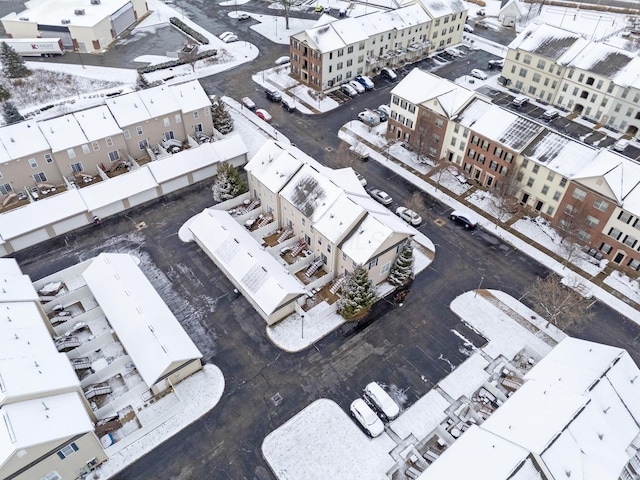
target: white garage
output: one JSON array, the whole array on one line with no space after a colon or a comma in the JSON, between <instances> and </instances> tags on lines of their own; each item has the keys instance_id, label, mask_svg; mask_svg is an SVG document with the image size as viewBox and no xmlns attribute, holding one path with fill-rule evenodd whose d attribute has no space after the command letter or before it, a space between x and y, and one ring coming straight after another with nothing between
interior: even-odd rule
<instances>
[{"instance_id":1,"label":"white garage","mask_svg":"<svg viewBox=\"0 0 640 480\"><path fill-rule=\"evenodd\" d=\"M52 227L56 235L60 235L84 226L89 224L88 216L86 210L81 214L52 224Z\"/></svg>"},{"instance_id":2,"label":"white garage","mask_svg":"<svg viewBox=\"0 0 640 480\"><path fill-rule=\"evenodd\" d=\"M110 16L110 19L113 31L114 31L116 36L120 35L124 31L136 21L135 15L134 8L132 3L127 3Z\"/></svg>"}]
</instances>

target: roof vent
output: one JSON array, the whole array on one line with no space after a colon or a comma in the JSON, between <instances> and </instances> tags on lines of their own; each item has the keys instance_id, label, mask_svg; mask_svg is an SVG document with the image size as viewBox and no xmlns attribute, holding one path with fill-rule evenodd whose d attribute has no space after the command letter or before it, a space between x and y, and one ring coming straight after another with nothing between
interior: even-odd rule
<instances>
[{"instance_id":1,"label":"roof vent","mask_svg":"<svg viewBox=\"0 0 640 480\"><path fill-rule=\"evenodd\" d=\"M43 400L42 404L45 410L49 410L49 409L45 403L44 402Z\"/></svg>"},{"instance_id":2,"label":"roof vent","mask_svg":"<svg viewBox=\"0 0 640 480\"><path fill-rule=\"evenodd\" d=\"M19 20L22 21L29 21L29 18L27 17L20 17Z\"/></svg>"},{"instance_id":3,"label":"roof vent","mask_svg":"<svg viewBox=\"0 0 640 480\"><path fill-rule=\"evenodd\" d=\"M10 142L15 143L15 139L12 137L10 137Z\"/></svg>"},{"instance_id":4,"label":"roof vent","mask_svg":"<svg viewBox=\"0 0 640 480\"><path fill-rule=\"evenodd\" d=\"M61 22L61 24L66 25L71 23L70 19L62 19Z\"/></svg>"},{"instance_id":5,"label":"roof vent","mask_svg":"<svg viewBox=\"0 0 640 480\"><path fill-rule=\"evenodd\" d=\"M75 9L74 12L75 15L85 15L85 10L83 9Z\"/></svg>"},{"instance_id":6,"label":"roof vent","mask_svg":"<svg viewBox=\"0 0 640 480\"><path fill-rule=\"evenodd\" d=\"M90 0L90 3L93 5L98 5L102 2L99 0Z\"/></svg>"}]
</instances>

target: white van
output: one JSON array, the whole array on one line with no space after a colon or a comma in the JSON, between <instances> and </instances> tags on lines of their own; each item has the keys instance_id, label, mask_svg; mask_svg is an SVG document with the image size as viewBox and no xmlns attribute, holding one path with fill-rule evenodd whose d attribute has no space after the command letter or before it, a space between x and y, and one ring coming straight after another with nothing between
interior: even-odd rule
<instances>
[{"instance_id":1,"label":"white van","mask_svg":"<svg viewBox=\"0 0 640 480\"><path fill-rule=\"evenodd\" d=\"M525 105L529 103L530 100L528 96L523 95L518 95L513 99L512 104L516 107L520 107Z\"/></svg>"},{"instance_id":2,"label":"white van","mask_svg":"<svg viewBox=\"0 0 640 480\"><path fill-rule=\"evenodd\" d=\"M551 109L547 110L543 115L543 119L547 121L550 121L556 118L560 115L560 111L556 110L558 109Z\"/></svg>"},{"instance_id":3,"label":"white van","mask_svg":"<svg viewBox=\"0 0 640 480\"><path fill-rule=\"evenodd\" d=\"M362 122L369 126L375 126L380 124L381 120L379 115L372 111L366 110L358 114L358 119Z\"/></svg>"}]
</instances>

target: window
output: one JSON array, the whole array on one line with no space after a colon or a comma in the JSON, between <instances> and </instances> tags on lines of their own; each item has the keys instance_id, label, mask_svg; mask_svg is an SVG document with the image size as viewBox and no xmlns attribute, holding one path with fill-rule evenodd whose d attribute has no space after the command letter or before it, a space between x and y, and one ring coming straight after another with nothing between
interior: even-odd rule
<instances>
[{"instance_id":1,"label":"window","mask_svg":"<svg viewBox=\"0 0 640 480\"><path fill-rule=\"evenodd\" d=\"M523 159L522 162L521 167L524 169L526 169L528 165L529 162L528 159Z\"/></svg>"},{"instance_id":2,"label":"window","mask_svg":"<svg viewBox=\"0 0 640 480\"><path fill-rule=\"evenodd\" d=\"M531 64L531 59L533 58L529 55L525 55L523 61L523 63L528 65Z\"/></svg>"},{"instance_id":3,"label":"window","mask_svg":"<svg viewBox=\"0 0 640 480\"><path fill-rule=\"evenodd\" d=\"M623 243L626 245L632 248L634 248L637 243L637 239L628 235L624 237Z\"/></svg>"},{"instance_id":4,"label":"window","mask_svg":"<svg viewBox=\"0 0 640 480\"><path fill-rule=\"evenodd\" d=\"M609 203L604 200L600 199L597 199L594 203L594 208L595 208L600 211L605 212L607 209L609 205Z\"/></svg>"},{"instance_id":5,"label":"window","mask_svg":"<svg viewBox=\"0 0 640 480\"><path fill-rule=\"evenodd\" d=\"M322 240L319 236L318 238L318 244L321 245L322 244Z\"/></svg>"},{"instance_id":6,"label":"window","mask_svg":"<svg viewBox=\"0 0 640 480\"><path fill-rule=\"evenodd\" d=\"M35 158L30 158L29 161L30 166L33 168L37 168L38 166L37 162Z\"/></svg>"},{"instance_id":7,"label":"window","mask_svg":"<svg viewBox=\"0 0 640 480\"><path fill-rule=\"evenodd\" d=\"M534 183L534 178L530 177L529 178L527 182L527 187L532 187Z\"/></svg>"},{"instance_id":8,"label":"window","mask_svg":"<svg viewBox=\"0 0 640 480\"><path fill-rule=\"evenodd\" d=\"M148 146L148 141L145 139L140 141L139 140L138 145L140 150L145 150Z\"/></svg>"},{"instance_id":9,"label":"window","mask_svg":"<svg viewBox=\"0 0 640 480\"><path fill-rule=\"evenodd\" d=\"M534 164L532 170L533 173L536 174L537 174L539 170L539 166L538 164Z\"/></svg>"},{"instance_id":10,"label":"window","mask_svg":"<svg viewBox=\"0 0 640 480\"><path fill-rule=\"evenodd\" d=\"M114 162L119 160L119 152L117 151L112 151L108 153L108 154L110 162Z\"/></svg>"},{"instance_id":11,"label":"window","mask_svg":"<svg viewBox=\"0 0 640 480\"><path fill-rule=\"evenodd\" d=\"M181 115L180 114L176 114L174 117L174 120L176 124L178 124L182 123L181 119Z\"/></svg>"},{"instance_id":12,"label":"window","mask_svg":"<svg viewBox=\"0 0 640 480\"><path fill-rule=\"evenodd\" d=\"M88 145L87 144L83 144L81 147L83 152L85 155L90 153L90 149Z\"/></svg>"},{"instance_id":13,"label":"window","mask_svg":"<svg viewBox=\"0 0 640 480\"><path fill-rule=\"evenodd\" d=\"M590 215L586 217L585 223L591 227L596 227L599 223L599 219L596 218Z\"/></svg>"},{"instance_id":14,"label":"window","mask_svg":"<svg viewBox=\"0 0 640 480\"><path fill-rule=\"evenodd\" d=\"M579 230L577 234L578 238L584 242L589 242L591 238L591 234L588 233L583 230Z\"/></svg>"},{"instance_id":15,"label":"window","mask_svg":"<svg viewBox=\"0 0 640 480\"><path fill-rule=\"evenodd\" d=\"M98 151L100 147L99 148L99 143L94 141L94 143L93 141L91 145L93 150L94 151Z\"/></svg>"},{"instance_id":16,"label":"window","mask_svg":"<svg viewBox=\"0 0 640 480\"><path fill-rule=\"evenodd\" d=\"M203 132L203 125L201 123L197 123L199 124L194 125L194 131L197 132Z\"/></svg>"},{"instance_id":17,"label":"window","mask_svg":"<svg viewBox=\"0 0 640 480\"><path fill-rule=\"evenodd\" d=\"M572 196L572 197L580 201L584 200L584 199L586 196L586 192L580 189L577 188L573 191Z\"/></svg>"},{"instance_id":18,"label":"window","mask_svg":"<svg viewBox=\"0 0 640 480\"><path fill-rule=\"evenodd\" d=\"M56 471L52 471L40 479L41 480L62 480L62 476Z\"/></svg>"},{"instance_id":19,"label":"window","mask_svg":"<svg viewBox=\"0 0 640 480\"><path fill-rule=\"evenodd\" d=\"M43 183L47 181L47 179L46 175L42 172L35 174L33 176L35 182L38 183Z\"/></svg>"},{"instance_id":20,"label":"window","mask_svg":"<svg viewBox=\"0 0 640 480\"><path fill-rule=\"evenodd\" d=\"M200 119L199 118L199 112L194 110L193 115L194 120Z\"/></svg>"},{"instance_id":21,"label":"window","mask_svg":"<svg viewBox=\"0 0 640 480\"><path fill-rule=\"evenodd\" d=\"M578 209L575 207L569 204L565 206L565 213L570 216L574 216L577 212Z\"/></svg>"},{"instance_id":22,"label":"window","mask_svg":"<svg viewBox=\"0 0 640 480\"><path fill-rule=\"evenodd\" d=\"M494 155L499 158L501 158L502 157L503 149L499 147L495 147L494 151Z\"/></svg>"},{"instance_id":23,"label":"window","mask_svg":"<svg viewBox=\"0 0 640 480\"><path fill-rule=\"evenodd\" d=\"M478 154L477 161L478 163L483 164L485 163L485 159L486 159L485 155L480 154L479 156Z\"/></svg>"},{"instance_id":24,"label":"window","mask_svg":"<svg viewBox=\"0 0 640 480\"><path fill-rule=\"evenodd\" d=\"M546 195L547 194L549 190L549 186L545 185L544 185L541 191L543 195Z\"/></svg>"},{"instance_id":25,"label":"window","mask_svg":"<svg viewBox=\"0 0 640 480\"><path fill-rule=\"evenodd\" d=\"M560 182L560 186L563 187L565 187L567 183L567 179L564 177L563 177Z\"/></svg>"},{"instance_id":26,"label":"window","mask_svg":"<svg viewBox=\"0 0 640 480\"><path fill-rule=\"evenodd\" d=\"M378 258L375 259L369 262L368 267L369 271L370 270L374 267L378 265Z\"/></svg>"},{"instance_id":27,"label":"window","mask_svg":"<svg viewBox=\"0 0 640 480\"><path fill-rule=\"evenodd\" d=\"M533 82L538 83L539 83L541 79L541 75L539 73L535 73L532 78Z\"/></svg>"},{"instance_id":28,"label":"window","mask_svg":"<svg viewBox=\"0 0 640 480\"><path fill-rule=\"evenodd\" d=\"M561 197L561 192L557 191L556 191L553 196L553 200L556 201L558 201Z\"/></svg>"},{"instance_id":29,"label":"window","mask_svg":"<svg viewBox=\"0 0 640 480\"><path fill-rule=\"evenodd\" d=\"M619 240L623 233L623 232L615 228L610 228L608 235L616 239L617 240Z\"/></svg>"},{"instance_id":30,"label":"window","mask_svg":"<svg viewBox=\"0 0 640 480\"><path fill-rule=\"evenodd\" d=\"M48 163L52 163L53 160L51 154L44 154L44 158L47 164Z\"/></svg>"},{"instance_id":31,"label":"window","mask_svg":"<svg viewBox=\"0 0 640 480\"><path fill-rule=\"evenodd\" d=\"M331 249L331 245L329 242L327 245L327 250L330 254L332 247Z\"/></svg>"},{"instance_id":32,"label":"window","mask_svg":"<svg viewBox=\"0 0 640 480\"><path fill-rule=\"evenodd\" d=\"M67 152L69 159L73 159L77 157L76 156L75 152L73 148L69 149L67 149Z\"/></svg>"},{"instance_id":33,"label":"window","mask_svg":"<svg viewBox=\"0 0 640 480\"><path fill-rule=\"evenodd\" d=\"M354 47L353 46L349 46L347 49L347 53L349 54L353 53L354 49Z\"/></svg>"},{"instance_id":34,"label":"window","mask_svg":"<svg viewBox=\"0 0 640 480\"><path fill-rule=\"evenodd\" d=\"M130 132L127 128L123 133L124 133L124 137L125 139L129 139L131 135L130 136Z\"/></svg>"},{"instance_id":35,"label":"window","mask_svg":"<svg viewBox=\"0 0 640 480\"><path fill-rule=\"evenodd\" d=\"M606 254L608 254L612 251L613 247L611 245L604 243L602 243L599 249Z\"/></svg>"},{"instance_id":36,"label":"window","mask_svg":"<svg viewBox=\"0 0 640 480\"><path fill-rule=\"evenodd\" d=\"M170 122L169 118L164 118L163 121L164 127L168 127L170 126Z\"/></svg>"},{"instance_id":37,"label":"window","mask_svg":"<svg viewBox=\"0 0 640 480\"><path fill-rule=\"evenodd\" d=\"M553 181L555 177L555 173L551 171L549 171L547 176L547 180L549 181Z\"/></svg>"},{"instance_id":38,"label":"window","mask_svg":"<svg viewBox=\"0 0 640 480\"><path fill-rule=\"evenodd\" d=\"M544 69L546 65L546 63L545 61L540 59L539 61L538 59L537 68L540 69Z\"/></svg>"},{"instance_id":39,"label":"window","mask_svg":"<svg viewBox=\"0 0 640 480\"><path fill-rule=\"evenodd\" d=\"M345 261L346 261L347 256L346 253L343 252L342 255L342 260Z\"/></svg>"},{"instance_id":40,"label":"window","mask_svg":"<svg viewBox=\"0 0 640 480\"><path fill-rule=\"evenodd\" d=\"M306 220L307 219L303 218L301 220L302 225L304 226L306 224ZM306 242L309 243L311 242Z\"/></svg>"},{"instance_id":41,"label":"window","mask_svg":"<svg viewBox=\"0 0 640 480\"><path fill-rule=\"evenodd\" d=\"M383 274L387 273L390 269L391 265L391 262L389 262L385 264L381 267L381 269L380 273Z\"/></svg>"},{"instance_id":42,"label":"window","mask_svg":"<svg viewBox=\"0 0 640 480\"><path fill-rule=\"evenodd\" d=\"M8 183L6 184L0 184L0 193L2 193L2 195L5 195L13 190L10 184Z\"/></svg>"},{"instance_id":43,"label":"window","mask_svg":"<svg viewBox=\"0 0 640 480\"><path fill-rule=\"evenodd\" d=\"M523 68L521 68L519 72L519 76L524 78L525 76L526 78L527 73L527 69Z\"/></svg>"},{"instance_id":44,"label":"window","mask_svg":"<svg viewBox=\"0 0 640 480\"><path fill-rule=\"evenodd\" d=\"M437 119L436 119L435 123L436 127L442 127L443 125L443 120L439 118Z\"/></svg>"},{"instance_id":45,"label":"window","mask_svg":"<svg viewBox=\"0 0 640 480\"><path fill-rule=\"evenodd\" d=\"M633 217L630 213L623 211L621 211L618 216L617 218L621 221L628 224L630 223L630 221Z\"/></svg>"},{"instance_id":46,"label":"window","mask_svg":"<svg viewBox=\"0 0 640 480\"><path fill-rule=\"evenodd\" d=\"M78 162L70 165L73 173L81 172L84 170L83 167L82 163Z\"/></svg>"},{"instance_id":47,"label":"window","mask_svg":"<svg viewBox=\"0 0 640 480\"><path fill-rule=\"evenodd\" d=\"M552 216L554 211L554 207L552 206L548 206L546 211L547 215Z\"/></svg>"},{"instance_id":48,"label":"window","mask_svg":"<svg viewBox=\"0 0 640 480\"><path fill-rule=\"evenodd\" d=\"M67 445L57 452L58 456L62 459L64 459L78 450L78 448L75 443L70 443L72 444Z\"/></svg>"}]
</instances>

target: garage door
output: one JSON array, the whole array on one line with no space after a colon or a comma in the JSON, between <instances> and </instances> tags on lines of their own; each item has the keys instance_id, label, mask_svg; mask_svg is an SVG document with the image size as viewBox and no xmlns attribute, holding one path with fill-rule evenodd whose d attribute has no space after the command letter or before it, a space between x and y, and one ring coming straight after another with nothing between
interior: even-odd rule
<instances>
[{"instance_id":1,"label":"garage door","mask_svg":"<svg viewBox=\"0 0 640 480\"><path fill-rule=\"evenodd\" d=\"M131 207L142 204L142 203L158 198L157 188L153 188L139 193L130 197L129 199L129 203Z\"/></svg>"},{"instance_id":2,"label":"garage door","mask_svg":"<svg viewBox=\"0 0 640 480\"><path fill-rule=\"evenodd\" d=\"M46 230L45 229L41 229L35 231L10 240L12 247L17 251L47 240L50 238Z\"/></svg>"},{"instance_id":3,"label":"garage door","mask_svg":"<svg viewBox=\"0 0 640 480\"><path fill-rule=\"evenodd\" d=\"M52 226L56 234L59 235L81 227L86 225L89 223L87 219L86 215L82 214L53 224Z\"/></svg>"},{"instance_id":4,"label":"garage door","mask_svg":"<svg viewBox=\"0 0 640 480\"><path fill-rule=\"evenodd\" d=\"M136 21L135 17L133 5L131 3L127 3L117 11L110 17L112 27L117 37L119 35Z\"/></svg>"},{"instance_id":5,"label":"garage door","mask_svg":"<svg viewBox=\"0 0 640 480\"><path fill-rule=\"evenodd\" d=\"M93 214L101 218L105 218L123 211L125 210L124 206L122 201L118 201L100 208L93 210Z\"/></svg>"},{"instance_id":6,"label":"garage door","mask_svg":"<svg viewBox=\"0 0 640 480\"><path fill-rule=\"evenodd\" d=\"M165 194L176 191L176 190L187 187L189 183L188 178L185 174L185 176L177 178L162 184L161 186L163 194Z\"/></svg>"},{"instance_id":7,"label":"garage door","mask_svg":"<svg viewBox=\"0 0 640 480\"><path fill-rule=\"evenodd\" d=\"M192 174L194 182L198 182L212 177L217 173L217 165L212 165L212 166L196 171Z\"/></svg>"},{"instance_id":8,"label":"garage door","mask_svg":"<svg viewBox=\"0 0 640 480\"><path fill-rule=\"evenodd\" d=\"M66 49L73 49L74 47L71 34L70 33L68 27L52 25L38 25L37 27L41 37L46 38L61 38L63 45Z\"/></svg>"}]
</instances>

